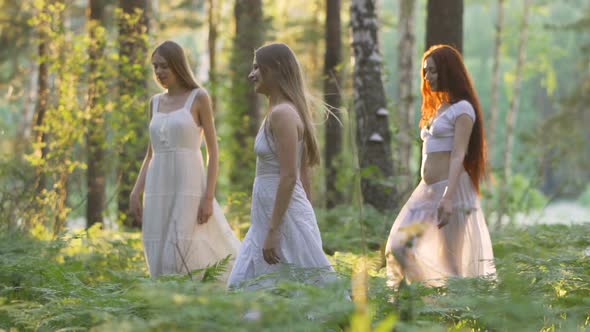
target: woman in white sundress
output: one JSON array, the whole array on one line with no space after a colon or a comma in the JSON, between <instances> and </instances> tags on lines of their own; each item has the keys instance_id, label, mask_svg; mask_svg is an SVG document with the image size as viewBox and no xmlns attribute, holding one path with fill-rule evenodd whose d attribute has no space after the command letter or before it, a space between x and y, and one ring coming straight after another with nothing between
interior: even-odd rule
<instances>
[{"instance_id":1,"label":"woman in white sundress","mask_svg":"<svg viewBox=\"0 0 590 332\"><path fill-rule=\"evenodd\" d=\"M231 255L227 273L222 279L226 279L240 244L226 220L220 207L214 198L218 167L218 150L212 110L208 93L196 83L181 46L171 41L165 41L154 50L151 58L156 80L166 91L152 97L150 104L150 121L149 125L150 141L144 161L135 185L130 196L131 213L141 222L145 257L152 277L169 274L188 274L193 270L203 268ZM208 158L206 171L201 152L201 139L204 134ZM143 208L140 200L143 192Z\"/></svg>"},{"instance_id":2,"label":"woman in white sundress","mask_svg":"<svg viewBox=\"0 0 590 332\"><path fill-rule=\"evenodd\" d=\"M478 195L480 182L485 172L486 152L482 111L477 95L459 52L449 45L435 45L424 54L422 61L422 117L420 123L423 146L422 180L400 212L392 227L386 247L387 271L391 286L395 286L403 279L409 282L420 281L432 285L443 285L447 277L471 277L491 275L495 273L491 241L481 208Z\"/></svg>"},{"instance_id":3,"label":"woman in white sundress","mask_svg":"<svg viewBox=\"0 0 590 332\"><path fill-rule=\"evenodd\" d=\"M234 267L229 279L228 286L233 288L243 286L249 289L268 286L281 279L295 277L293 270L316 271L303 279L294 279L314 284L333 279L333 270L322 248L322 242L314 211L310 202L310 168L319 163L319 152L299 64L292 50L286 44L276 43L264 46L256 50L252 70L248 78L254 85L255 91L268 97L270 109L256 137L254 149L257 155L256 175L252 193L251 226L243 242ZM247 283L258 277L272 273L277 273L272 277L258 283Z\"/></svg>"}]
</instances>

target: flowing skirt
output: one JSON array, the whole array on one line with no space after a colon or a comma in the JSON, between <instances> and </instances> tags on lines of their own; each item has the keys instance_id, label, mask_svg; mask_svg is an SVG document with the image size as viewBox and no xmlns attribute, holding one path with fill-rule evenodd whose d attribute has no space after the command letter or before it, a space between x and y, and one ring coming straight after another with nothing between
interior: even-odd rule
<instances>
[{"instance_id":1,"label":"flowing skirt","mask_svg":"<svg viewBox=\"0 0 590 332\"><path fill-rule=\"evenodd\" d=\"M445 279L452 276L463 277L471 277L491 275L495 273L491 240L477 194L468 174L464 171L460 176L457 190L453 198L453 211L449 223L440 229L437 226L437 208L447 186L448 179L429 185L421 181L397 217L392 227L386 246L387 275L391 286L395 286L405 277L408 282L421 281L434 286L443 285Z\"/></svg>"},{"instance_id":2,"label":"flowing skirt","mask_svg":"<svg viewBox=\"0 0 590 332\"><path fill-rule=\"evenodd\" d=\"M213 264L231 255L225 274L220 277L224 283L227 279L238 251L240 243L228 223L217 201L213 201L213 213L206 224L197 224L198 209L206 187L206 178L205 171L200 153L186 150L182 151L175 150L168 153L155 153L149 165L144 196L144 203L142 233L145 256L151 277L169 274L187 274L197 269L201 269Z\"/></svg>"},{"instance_id":3,"label":"flowing skirt","mask_svg":"<svg viewBox=\"0 0 590 332\"><path fill-rule=\"evenodd\" d=\"M280 280L286 279L316 284L335 279L334 271L323 250L321 237L313 209L299 180L294 188L291 201L286 212L280 229L281 235L278 253L282 263L271 265L265 262L262 252L265 239L269 229L271 217L274 206L278 184L278 175L262 175L255 178L252 197L251 225L243 242L228 282L229 288L240 287L251 289L270 287ZM258 276L273 275L258 280Z\"/></svg>"}]
</instances>

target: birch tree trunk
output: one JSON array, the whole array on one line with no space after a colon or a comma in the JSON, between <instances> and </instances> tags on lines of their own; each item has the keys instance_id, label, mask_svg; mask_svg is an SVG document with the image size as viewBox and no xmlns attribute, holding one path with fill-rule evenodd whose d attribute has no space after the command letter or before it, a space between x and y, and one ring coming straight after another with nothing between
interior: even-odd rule
<instances>
[{"instance_id":1,"label":"birch tree trunk","mask_svg":"<svg viewBox=\"0 0 590 332\"><path fill-rule=\"evenodd\" d=\"M378 42L378 21L376 13L376 4L374 0L353 0L351 8L351 22L353 37L353 48L355 61L354 70L354 108L356 116L358 156L361 173L361 188L363 196L365 202L382 211L395 208L394 202L395 192L393 186L384 183L393 176L393 163L390 143L391 137L389 126L389 114L386 108L386 101L382 78L382 57L380 53Z\"/></svg>"},{"instance_id":2,"label":"birch tree trunk","mask_svg":"<svg viewBox=\"0 0 590 332\"><path fill-rule=\"evenodd\" d=\"M501 39L503 30L504 0L497 0L497 20L495 28L494 56L493 60L492 73L491 100L490 107L491 120L490 121L488 139L490 142L489 146L496 146L494 144L497 140L496 126L498 122L499 111L498 107L500 78Z\"/></svg>"},{"instance_id":3,"label":"birch tree trunk","mask_svg":"<svg viewBox=\"0 0 590 332\"><path fill-rule=\"evenodd\" d=\"M415 108L414 79L417 74L414 63L415 53L415 0L399 0L399 24L398 65L399 81L398 88L400 128L400 133L399 137L400 145L400 157L401 163L400 172L403 180L403 188L404 192L410 189L415 183L412 171L412 153L414 142L416 129L415 116Z\"/></svg>"}]
</instances>

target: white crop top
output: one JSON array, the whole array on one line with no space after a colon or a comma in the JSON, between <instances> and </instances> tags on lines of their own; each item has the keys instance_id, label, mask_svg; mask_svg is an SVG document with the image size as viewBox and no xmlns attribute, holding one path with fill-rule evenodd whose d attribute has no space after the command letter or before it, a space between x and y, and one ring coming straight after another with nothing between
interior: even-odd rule
<instances>
[{"instance_id":1,"label":"white crop top","mask_svg":"<svg viewBox=\"0 0 590 332\"><path fill-rule=\"evenodd\" d=\"M433 119L429 127L422 128L421 133L421 137L423 141L423 153L427 153L447 151L452 151L454 142L455 122L458 117L463 114L467 114L474 122L476 117L474 109L470 103L464 99L451 105L444 112Z\"/></svg>"}]
</instances>

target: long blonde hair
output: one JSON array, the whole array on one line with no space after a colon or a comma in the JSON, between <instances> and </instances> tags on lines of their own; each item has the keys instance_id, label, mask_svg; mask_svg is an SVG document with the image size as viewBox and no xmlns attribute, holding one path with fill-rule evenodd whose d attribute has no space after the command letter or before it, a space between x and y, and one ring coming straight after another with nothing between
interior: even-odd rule
<instances>
[{"instance_id":1,"label":"long blonde hair","mask_svg":"<svg viewBox=\"0 0 590 332\"><path fill-rule=\"evenodd\" d=\"M192 90L200 87L195 78L189 66L188 61L181 46L175 42L167 40L165 41L155 48L151 55L152 58L157 53L164 58L181 85L186 88Z\"/></svg>"},{"instance_id":2,"label":"long blonde hair","mask_svg":"<svg viewBox=\"0 0 590 332\"><path fill-rule=\"evenodd\" d=\"M320 153L313 123L311 109L308 102L307 92L303 81L303 77L299 63L293 51L285 43L273 43L258 48L255 52L256 61L263 73L269 75L278 86L283 95L294 105L304 125L304 159L308 166L313 166L318 165L320 161Z\"/></svg>"}]
</instances>

